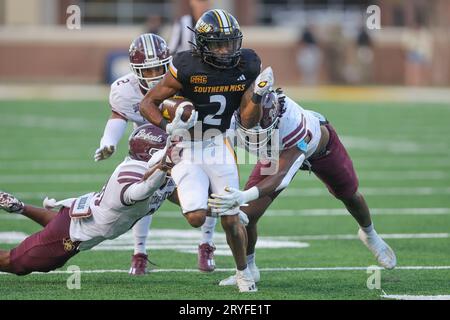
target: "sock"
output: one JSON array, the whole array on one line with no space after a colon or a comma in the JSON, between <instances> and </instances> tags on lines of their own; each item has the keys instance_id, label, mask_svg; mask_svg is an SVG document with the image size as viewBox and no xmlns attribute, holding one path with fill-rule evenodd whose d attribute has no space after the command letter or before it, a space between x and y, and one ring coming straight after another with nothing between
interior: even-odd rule
<instances>
[{"instance_id":1,"label":"sock","mask_svg":"<svg viewBox=\"0 0 450 320\"><path fill-rule=\"evenodd\" d=\"M369 226L365 227L360 226L360 227L366 234L370 234L375 231L374 228L373 224L372 222Z\"/></svg>"},{"instance_id":2,"label":"sock","mask_svg":"<svg viewBox=\"0 0 450 320\"><path fill-rule=\"evenodd\" d=\"M147 254L146 249L146 242L152 220L152 215L148 215L139 220L133 227L134 243L134 254L142 253L143 254Z\"/></svg>"},{"instance_id":3,"label":"sock","mask_svg":"<svg viewBox=\"0 0 450 320\"><path fill-rule=\"evenodd\" d=\"M247 264L250 265L255 263L255 253L248 255L247 256Z\"/></svg>"},{"instance_id":4,"label":"sock","mask_svg":"<svg viewBox=\"0 0 450 320\"><path fill-rule=\"evenodd\" d=\"M211 245L213 244L213 237L216 224L217 220L217 218L207 216L204 223L201 228L202 234L202 242L200 243L207 243Z\"/></svg>"}]
</instances>

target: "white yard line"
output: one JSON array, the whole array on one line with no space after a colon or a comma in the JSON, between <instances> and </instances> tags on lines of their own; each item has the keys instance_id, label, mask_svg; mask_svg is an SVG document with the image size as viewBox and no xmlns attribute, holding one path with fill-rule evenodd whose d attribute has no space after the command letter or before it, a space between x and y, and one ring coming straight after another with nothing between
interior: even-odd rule
<instances>
[{"instance_id":1,"label":"white yard line","mask_svg":"<svg viewBox=\"0 0 450 320\"><path fill-rule=\"evenodd\" d=\"M332 234L328 235L315 235L293 236L277 236L276 239L281 240L300 240L304 241L317 240L355 240L360 238L355 234ZM379 234L382 238L387 239L435 239L450 238L450 233L402 233L400 234ZM270 239L269 235L267 238Z\"/></svg>"},{"instance_id":2,"label":"white yard line","mask_svg":"<svg viewBox=\"0 0 450 320\"><path fill-rule=\"evenodd\" d=\"M450 195L450 187L365 187L359 189L366 196L423 196L446 195ZM322 188L288 188L280 194L280 197L314 197L329 196L328 190L324 187Z\"/></svg>"},{"instance_id":3,"label":"white yard line","mask_svg":"<svg viewBox=\"0 0 450 320\"><path fill-rule=\"evenodd\" d=\"M14 184L37 183L69 183L74 184L79 183L100 182L105 181L109 177L109 173L99 174L80 173L48 174L0 174L0 184ZM442 170L443 171L436 170L432 171L361 171L359 175L360 180L369 181L384 181L429 180L445 180L450 179L450 172ZM56 162L54 167L49 166L49 169L57 169L58 167ZM70 170L82 169L76 166L71 168ZM93 164L88 165L84 168L93 168ZM311 176L311 180L316 180L315 176ZM8 169L5 165L4 170Z\"/></svg>"},{"instance_id":4,"label":"white yard line","mask_svg":"<svg viewBox=\"0 0 450 320\"><path fill-rule=\"evenodd\" d=\"M366 271L368 267L363 266L361 267L297 267L263 268L258 269L262 272L291 272L314 271ZM395 268L395 270L450 270L450 266L400 266ZM80 270L81 273L89 274L104 273L128 273L129 269L97 269L95 270ZM176 272L183 273L199 273L199 269L154 269L149 272L170 273ZM37 275L58 274L73 274L73 271L58 270L45 273L34 272L33 274ZM217 268L214 272L232 272L236 270L233 268ZM10 273L0 272L0 275L7 275ZM378 267L381 271L384 268Z\"/></svg>"},{"instance_id":5,"label":"white yard line","mask_svg":"<svg viewBox=\"0 0 450 320\"><path fill-rule=\"evenodd\" d=\"M435 196L450 195L450 187L366 187L359 190L366 196ZM56 191L34 192L19 192L15 193L16 196L24 200L44 199L47 196L58 199L66 197L72 197L84 194L93 190L84 190L80 191ZM280 197L326 197L330 197L328 190L324 187L317 188L288 188L281 193Z\"/></svg>"},{"instance_id":6,"label":"white yard line","mask_svg":"<svg viewBox=\"0 0 450 320\"><path fill-rule=\"evenodd\" d=\"M325 209L324 207L319 209L302 209L298 210L286 209L272 209L267 211L263 216L270 217L306 217L329 216L341 216L346 217L350 215L346 209L336 208ZM450 208L371 208L371 215L389 215L393 216L402 215L422 215L426 216L433 215L450 215ZM160 210L155 214L159 218L173 218L180 219L181 215L180 211L168 211ZM21 215L11 214L0 214L0 220L26 220L27 218Z\"/></svg>"},{"instance_id":7,"label":"white yard line","mask_svg":"<svg viewBox=\"0 0 450 320\"><path fill-rule=\"evenodd\" d=\"M403 300L450 300L450 295L401 295L381 295L379 296L386 299Z\"/></svg>"}]
</instances>

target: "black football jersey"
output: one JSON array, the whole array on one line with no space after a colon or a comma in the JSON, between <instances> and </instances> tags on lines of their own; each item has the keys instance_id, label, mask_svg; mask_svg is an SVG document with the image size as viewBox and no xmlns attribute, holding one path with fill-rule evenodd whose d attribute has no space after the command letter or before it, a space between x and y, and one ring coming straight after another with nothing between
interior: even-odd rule
<instances>
[{"instance_id":1,"label":"black football jersey","mask_svg":"<svg viewBox=\"0 0 450 320\"><path fill-rule=\"evenodd\" d=\"M183 88L179 94L184 97L192 101L198 113L198 121L202 121L202 127L203 131L214 128L224 132L229 128L232 116L235 110L239 108L243 94L252 84L260 73L261 63L260 59L256 53L250 49L241 49L241 59L239 65L230 69L222 69L216 68L204 62L200 56L188 51L183 51L178 53L174 56L169 69L172 75L181 83Z\"/></svg>"}]
</instances>

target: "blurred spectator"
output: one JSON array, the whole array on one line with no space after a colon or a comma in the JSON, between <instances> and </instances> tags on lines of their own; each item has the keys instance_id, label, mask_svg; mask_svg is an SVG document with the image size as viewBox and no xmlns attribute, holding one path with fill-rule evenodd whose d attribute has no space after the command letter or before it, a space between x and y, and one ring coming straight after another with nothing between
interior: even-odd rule
<instances>
[{"instance_id":1,"label":"blurred spectator","mask_svg":"<svg viewBox=\"0 0 450 320\"><path fill-rule=\"evenodd\" d=\"M406 49L405 72L405 81L407 85L416 86L425 85L429 83L431 63L432 59L432 36L424 26L417 22L412 30L407 33L404 38L404 44Z\"/></svg>"},{"instance_id":2,"label":"blurred spectator","mask_svg":"<svg viewBox=\"0 0 450 320\"><path fill-rule=\"evenodd\" d=\"M162 24L162 18L160 15L156 15L152 14L148 16L146 22L146 31L147 33L151 33L159 35Z\"/></svg>"},{"instance_id":3,"label":"blurred spectator","mask_svg":"<svg viewBox=\"0 0 450 320\"><path fill-rule=\"evenodd\" d=\"M316 39L310 28L306 27L303 32L301 38L299 42L299 49L297 55L297 65L298 65L301 77L301 84L313 85L317 84L319 76L322 58L321 49L318 47Z\"/></svg>"},{"instance_id":4,"label":"blurred spectator","mask_svg":"<svg viewBox=\"0 0 450 320\"><path fill-rule=\"evenodd\" d=\"M204 12L208 11L211 7L211 0L190 0L189 4L190 6L190 14L183 16L176 21L173 26L169 44L169 48L172 54L176 53L178 51L183 51L192 49L192 45L188 41L194 42L194 33L187 27L193 28L198 20Z\"/></svg>"},{"instance_id":5,"label":"blurred spectator","mask_svg":"<svg viewBox=\"0 0 450 320\"><path fill-rule=\"evenodd\" d=\"M361 28L356 38L356 41L348 47L346 64L345 71L345 77L347 82L352 84L369 83L372 81L372 76L373 72L372 67L374 56L373 50L372 41L365 27L361 27Z\"/></svg>"}]
</instances>

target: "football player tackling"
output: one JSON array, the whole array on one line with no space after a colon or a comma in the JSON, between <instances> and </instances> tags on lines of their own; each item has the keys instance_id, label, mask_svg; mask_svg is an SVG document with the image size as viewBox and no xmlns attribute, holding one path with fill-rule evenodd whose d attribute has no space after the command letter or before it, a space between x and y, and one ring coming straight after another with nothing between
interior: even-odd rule
<instances>
[{"instance_id":1,"label":"football player tackling","mask_svg":"<svg viewBox=\"0 0 450 320\"><path fill-rule=\"evenodd\" d=\"M129 155L115 170L101 191L57 202L53 199L44 201L44 208L39 208L27 205L8 193L0 192L0 208L12 213L21 214L42 225L44 229L28 237L12 250L0 250L0 270L18 275L25 275L34 271L47 272L63 266L67 261L80 251L88 250L106 240L116 238L127 231L140 219L144 216L153 214L161 205L166 198L174 196L175 185L168 172L170 167L166 162L167 142L167 134L159 128L150 124L146 124L134 130L130 137L129 144ZM62 206L58 212L47 209ZM177 198L171 198L175 203Z\"/></svg>"},{"instance_id":2,"label":"football player tackling","mask_svg":"<svg viewBox=\"0 0 450 320\"><path fill-rule=\"evenodd\" d=\"M177 185L178 195L183 212L189 223L194 227L201 227L206 220L209 192L219 193L228 185L239 189L239 178L233 152L224 134L229 127L233 113L239 108L241 122L244 127L252 128L261 118L260 102L262 97L268 90L272 83L272 70L268 68L260 74L261 63L257 54L251 49L241 49L242 35L239 25L235 18L224 10L210 10L203 14L195 26L195 49L191 51L183 51L176 54L170 64L169 71L159 83L145 95L140 107L141 113L152 123L164 129L171 135L183 134L183 140L177 145L182 149L181 160L172 170L172 176ZM220 212L221 223L235 260L237 284L241 292L252 292L257 290L246 260L246 231L239 219L239 207L234 207ZM176 116L170 124L164 119L158 107L161 102L177 93L193 102L196 110L186 123Z\"/></svg>"},{"instance_id":3,"label":"football player tackling","mask_svg":"<svg viewBox=\"0 0 450 320\"><path fill-rule=\"evenodd\" d=\"M132 72L121 77L112 83L110 92L109 103L111 110L111 115L106 124L103 135L100 141L100 146L95 152L94 157L95 161L101 161L109 158L117 149L118 144L126 130L128 121L132 122L135 128L149 122L139 113L139 105L145 94L161 80L168 70L169 64L172 58L165 40L158 35L147 33L139 36L132 41L129 50L129 61ZM147 271L147 265L148 259L146 247L146 242L152 220L152 215L146 215L133 226L134 244L134 251L129 272L130 275L145 275ZM210 271L214 269L212 263L212 250L209 245L201 244L198 249L199 267L201 271Z\"/></svg>"},{"instance_id":4,"label":"football player tackling","mask_svg":"<svg viewBox=\"0 0 450 320\"><path fill-rule=\"evenodd\" d=\"M373 225L369 209L362 194L358 190L358 180L351 159L333 127L322 115L302 108L295 102L278 91L269 93L263 100L263 116L258 126L250 130L243 127L238 112L235 117L235 127L238 136L249 152L258 153L259 159L250 176L243 191L228 187L219 194L212 194L209 203L212 210L218 213L231 208L236 208L249 203L241 209L248 215L249 223L246 228L248 235L247 259L249 267L256 282L261 278L255 263L255 247L257 240L257 222L277 196L288 186L299 169L307 167L326 185L330 193L342 202L359 225L359 237L374 255L380 265L388 269L394 268L396 264L396 258L393 251L376 232ZM219 285L232 285L236 283L235 275L221 281ZM279 159L271 159L270 154L279 152ZM250 141L259 141L254 144Z\"/></svg>"}]
</instances>

